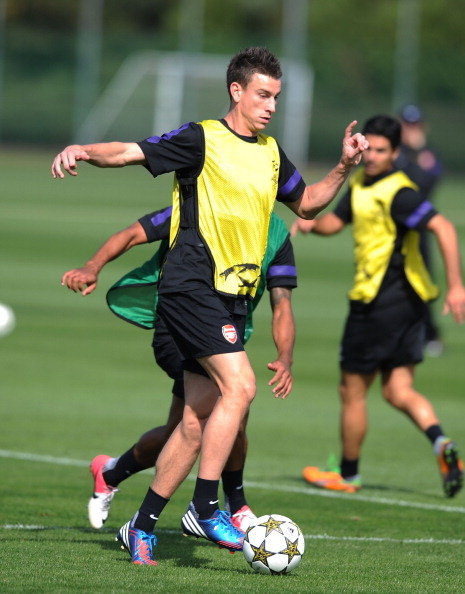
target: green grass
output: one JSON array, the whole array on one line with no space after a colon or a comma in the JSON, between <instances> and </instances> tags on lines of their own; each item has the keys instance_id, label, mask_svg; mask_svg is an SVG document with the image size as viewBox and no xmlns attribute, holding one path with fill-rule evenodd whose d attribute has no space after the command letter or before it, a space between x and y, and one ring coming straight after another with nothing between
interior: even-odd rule
<instances>
[{"instance_id":1,"label":"green grass","mask_svg":"<svg viewBox=\"0 0 465 594\"><path fill-rule=\"evenodd\" d=\"M270 333L270 311L265 301L256 313L256 329L248 350L257 374L259 392L252 408L249 429L250 446L246 470L248 500L257 513L280 513L292 517L305 533L307 550L301 565L288 577L253 575L240 554L231 555L207 543L182 537L178 524L193 492L192 477L183 484L166 509L158 525L159 567L134 567L112 539L119 527L135 513L146 491L152 473L143 473L122 484L104 531L92 531L87 525L86 504L92 488L87 463L98 453L120 454L133 444L142 432L166 420L171 383L153 363L150 333L121 322L106 309L104 291L126 271L142 262L153 250L148 246L135 249L103 270L98 291L85 299L59 286L62 273L82 264L110 234L142 215L169 202L171 179L153 179L140 168L102 171L83 165L77 178L53 181L48 173L53 152L0 153L1 196L0 239L0 301L15 308L18 328L0 341L0 388L1 392L0 449L2 465L0 520L0 592L137 592L151 590L170 593L225 592L343 592L424 593L463 592L464 525L465 503L463 492L451 501L443 496L436 463L427 441L409 421L382 402L377 384L369 397L370 428L362 459L363 489L358 495L332 495L307 487L300 476L304 465L324 463L329 452L338 453L337 352L352 271L350 233L331 238L297 237L295 243L300 284L293 297L298 331L294 365L295 389L286 401L276 401L269 392L266 364L275 355ZM417 387L433 401L445 429L465 450L465 402L463 398L465 349L464 330L447 318L440 320L446 341L445 354L418 367ZM438 197L442 212L456 223L465 253L465 217L463 207L463 179L448 179ZM307 180L318 178L320 172L311 170ZM279 206L287 221L292 217Z\"/></svg>"}]
</instances>

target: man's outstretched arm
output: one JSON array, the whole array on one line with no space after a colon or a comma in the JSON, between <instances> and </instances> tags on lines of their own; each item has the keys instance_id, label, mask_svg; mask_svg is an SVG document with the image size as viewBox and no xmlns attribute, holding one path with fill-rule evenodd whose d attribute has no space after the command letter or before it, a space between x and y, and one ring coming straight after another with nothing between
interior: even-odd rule
<instances>
[{"instance_id":1,"label":"man's outstretched arm","mask_svg":"<svg viewBox=\"0 0 465 594\"><path fill-rule=\"evenodd\" d=\"M84 145L70 145L56 155L53 161L51 171L53 178L65 178L62 168L72 176L77 176L76 168L79 161L85 161L92 165L103 168L110 167L123 167L128 165L145 164L145 157L143 152L137 143L108 142Z\"/></svg>"},{"instance_id":2,"label":"man's outstretched arm","mask_svg":"<svg viewBox=\"0 0 465 594\"><path fill-rule=\"evenodd\" d=\"M76 292L81 292L84 297L93 292L97 286L99 273L108 262L117 258L134 246L148 242L147 236L141 224L137 221L127 228L112 235L86 263L83 267L66 271L62 277L61 284Z\"/></svg>"}]
</instances>

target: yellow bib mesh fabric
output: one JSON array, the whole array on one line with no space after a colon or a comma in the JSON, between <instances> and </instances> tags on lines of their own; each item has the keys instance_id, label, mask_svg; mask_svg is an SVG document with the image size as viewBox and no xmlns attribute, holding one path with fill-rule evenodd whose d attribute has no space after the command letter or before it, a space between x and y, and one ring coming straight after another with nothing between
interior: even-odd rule
<instances>
[{"instance_id":1,"label":"yellow bib mesh fabric","mask_svg":"<svg viewBox=\"0 0 465 594\"><path fill-rule=\"evenodd\" d=\"M227 295L254 297L259 281L261 264L266 250L269 221L277 193L280 160L277 143L273 138L260 134L255 144L240 139L217 120L208 120L200 123L204 130L205 140L205 163L197 179L199 230L214 260L214 288ZM179 189L175 187L175 194L171 233L171 244L175 241L179 223Z\"/></svg>"},{"instance_id":2,"label":"yellow bib mesh fabric","mask_svg":"<svg viewBox=\"0 0 465 594\"><path fill-rule=\"evenodd\" d=\"M360 169L351 177L351 196L353 227L353 234L355 245L354 252L356 269L353 287L349 293L350 299L369 303L376 297L385 274L393 251L396 237L396 225L390 214L392 201L399 190L406 187L417 189L416 185L402 172L398 171L369 186L363 186L364 169ZM403 242L402 251L405 257L405 272L410 283L422 300L427 301L438 297L438 289L432 282L419 250L419 233L409 229Z\"/></svg>"}]
</instances>

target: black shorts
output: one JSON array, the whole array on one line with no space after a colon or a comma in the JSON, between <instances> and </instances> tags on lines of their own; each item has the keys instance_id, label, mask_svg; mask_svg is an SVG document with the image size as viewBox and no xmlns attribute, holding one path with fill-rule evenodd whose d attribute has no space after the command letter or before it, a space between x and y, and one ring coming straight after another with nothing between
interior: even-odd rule
<instances>
[{"instance_id":1,"label":"black shorts","mask_svg":"<svg viewBox=\"0 0 465 594\"><path fill-rule=\"evenodd\" d=\"M180 352L181 356L183 369L208 376L202 366L197 362L199 358L212 355L239 352L244 351L244 338L247 309L247 303L245 299L239 298L230 298L221 296L212 289L205 286L188 292L163 294L159 294L157 312L162 319Z\"/></svg>"},{"instance_id":2,"label":"black shorts","mask_svg":"<svg viewBox=\"0 0 465 594\"><path fill-rule=\"evenodd\" d=\"M158 318L155 327L154 337L152 343L155 359L160 368L174 381L172 391L174 396L184 399L185 395L184 390L183 369L181 356L174 341L162 320Z\"/></svg>"},{"instance_id":3,"label":"black shorts","mask_svg":"<svg viewBox=\"0 0 465 594\"><path fill-rule=\"evenodd\" d=\"M342 370L355 373L370 374L380 371L389 371L397 367L422 362L425 333L426 305L417 295L412 295L387 307L376 307L376 302L365 304L354 301L350 301L350 308L341 343L340 366Z\"/></svg>"}]
</instances>

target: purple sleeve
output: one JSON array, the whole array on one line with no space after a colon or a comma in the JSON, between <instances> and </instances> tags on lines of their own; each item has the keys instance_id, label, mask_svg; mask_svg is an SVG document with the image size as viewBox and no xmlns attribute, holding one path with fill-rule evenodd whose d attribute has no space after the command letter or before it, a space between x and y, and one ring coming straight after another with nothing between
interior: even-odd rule
<instances>
[{"instance_id":1,"label":"purple sleeve","mask_svg":"<svg viewBox=\"0 0 465 594\"><path fill-rule=\"evenodd\" d=\"M158 136L152 136L138 143L145 156L147 162L146 167L154 177L166 173L186 169L199 168L202 162L203 156L203 136L201 128L198 124L190 122L171 132Z\"/></svg>"},{"instance_id":2,"label":"purple sleeve","mask_svg":"<svg viewBox=\"0 0 465 594\"><path fill-rule=\"evenodd\" d=\"M172 205L161 210L155 211L140 218L139 222L144 229L149 243L169 238L171 219Z\"/></svg>"},{"instance_id":3,"label":"purple sleeve","mask_svg":"<svg viewBox=\"0 0 465 594\"><path fill-rule=\"evenodd\" d=\"M295 166L290 161L282 149L278 145L280 156L280 166L277 199L280 202L294 202L301 197L305 189L306 185L301 175Z\"/></svg>"},{"instance_id":4,"label":"purple sleeve","mask_svg":"<svg viewBox=\"0 0 465 594\"><path fill-rule=\"evenodd\" d=\"M276 287L282 287L293 288L297 287L297 272L293 248L289 234L276 254L267 271L266 277L267 287L268 291Z\"/></svg>"},{"instance_id":5,"label":"purple sleeve","mask_svg":"<svg viewBox=\"0 0 465 594\"><path fill-rule=\"evenodd\" d=\"M424 199L421 194L410 188L404 188L397 193L391 205L391 215L394 221L411 229L420 229L424 228L431 218L432 218L438 213L430 201Z\"/></svg>"}]
</instances>

